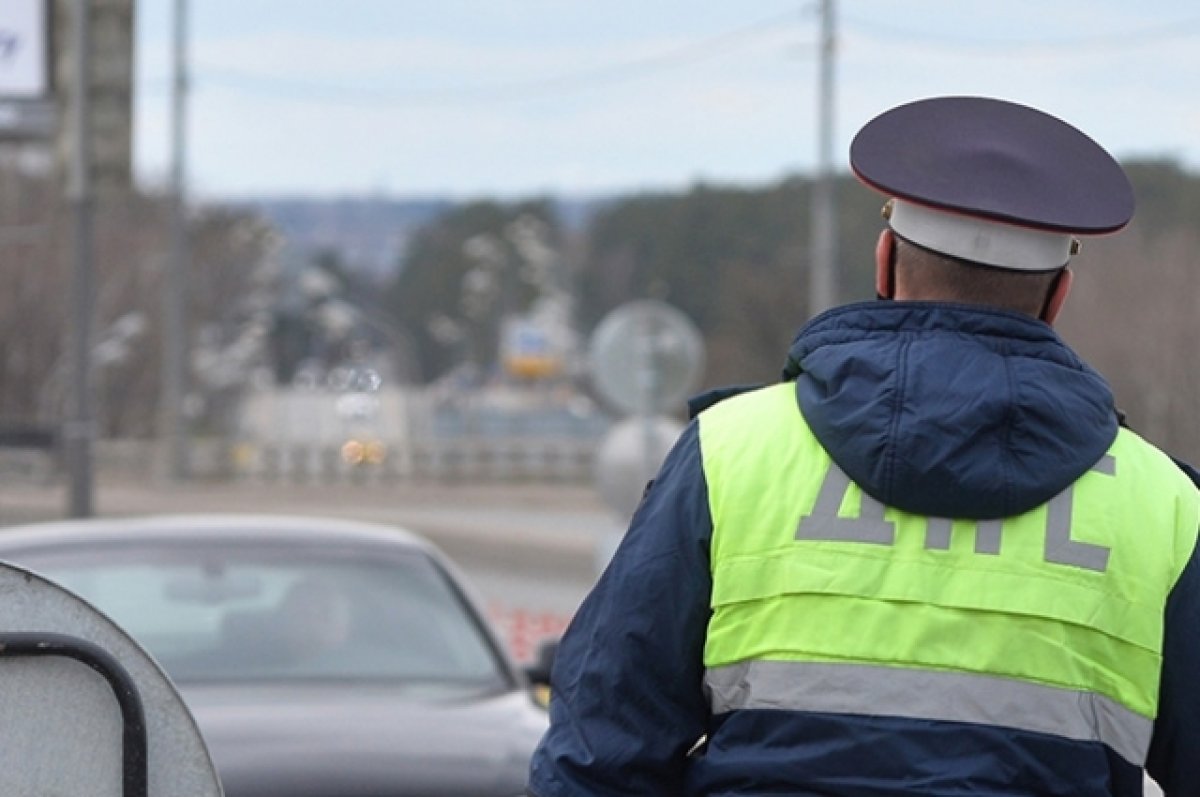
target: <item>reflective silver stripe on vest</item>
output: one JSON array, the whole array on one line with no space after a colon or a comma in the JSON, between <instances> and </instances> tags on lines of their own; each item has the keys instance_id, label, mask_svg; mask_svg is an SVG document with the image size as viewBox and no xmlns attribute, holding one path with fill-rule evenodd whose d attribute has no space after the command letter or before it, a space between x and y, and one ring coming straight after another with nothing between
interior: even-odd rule
<instances>
[{"instance_id":1,"label":"reflective silver stripe on vest","mask_svg":"<svg viewBox=\"0 0 1200 797\"><path fill-rule=\"evenodd\" d=\"M902 669L883 666L779 661L747 661L707 670L705 684L714 714L745 709L773 709L886 716L975 723L1049 734L1074 740L1103 743L1138 767L1145 763L1152 734L1152 721L1101 695L992 676L941 671Z\"/></svg>"}]
</instances>

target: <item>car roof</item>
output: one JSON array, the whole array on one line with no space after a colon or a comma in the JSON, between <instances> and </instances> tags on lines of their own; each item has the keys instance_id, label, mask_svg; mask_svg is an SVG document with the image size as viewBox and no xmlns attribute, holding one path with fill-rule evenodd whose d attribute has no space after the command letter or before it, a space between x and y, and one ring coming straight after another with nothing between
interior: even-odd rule
<instances>
[{"instance_id":1,"label":"car roof","mask_svg":"<svg viewBox=\"0 0 1200 797\"><path fill-rule=\"evenodd\" d=\"M129 542L181 542L186 540L210 542L243 542L356 544L403 548L441 558L435 547L423 537L398 526L328 517L267 514L192 513L129 517L113 517L50 521L0 528L0 552L31 547L84 544L119 544Z\"/></svg>"},{"instance_id":2,"label":"car roof","mask_svg":"<svg viewBox=\"0 0 1200 797\"><path fill-rule=\"evenodd\" d=\"M518 672L496 630L487 619L473 585L461 573L454 562L429 540L405 528L388 524L312 515L208 513L188 513L122 517L108 517L37 522L0 528L0 562L21 561L24 555L36 550L69 549L146 544L153 546L200 544L210 546L247 544L349 546L361 549L374 549L378 553L396 552L424 555L435 562L454 584L455 590L479 620L501 667L513 683L519 682Z\"/></svg>"}]
</instances>

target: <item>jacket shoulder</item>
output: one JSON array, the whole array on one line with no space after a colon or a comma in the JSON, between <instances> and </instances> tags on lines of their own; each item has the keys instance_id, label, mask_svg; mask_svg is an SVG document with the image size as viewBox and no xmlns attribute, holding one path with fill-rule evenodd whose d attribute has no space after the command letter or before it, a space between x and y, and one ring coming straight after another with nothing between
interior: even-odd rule
<instances>
[{"instance_id":1,"label":"jacket shoulder","mask_svg":"<svg viewBox=\"0 0 1200 797\"><path fill-rule=\"evenodd\" d=\"M753 396L785 389L794 390L794 382L784 382L771 384L740 385L717 388L698 395L688 401L689 419L695 419L707 411L720 404L726 407L730 405L731 400L746 400ZM733 405L740 402L732 401Z\"/></svg>"}]
</instances>

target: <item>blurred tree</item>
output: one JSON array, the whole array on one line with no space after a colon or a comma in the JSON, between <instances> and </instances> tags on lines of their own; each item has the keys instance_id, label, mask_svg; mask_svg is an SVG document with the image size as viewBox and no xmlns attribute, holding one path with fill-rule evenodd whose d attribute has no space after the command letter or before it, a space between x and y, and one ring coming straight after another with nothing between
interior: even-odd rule
<instances>
[{"instance_id":1,"label":"blurred tree","mask_svg":"<svg viewBox=\"0 0 1200 797\"><path fill-rule=\"evenodd\" d=\"M546 220L574 281L579 329L586 336L606 313L627 300L660 297L685 311L703 332L708 352L705 386L777 379L787 344L806 319L809 181L792 178L754 189L698 185L681 194L646 194L615 198L597 205L578 233L569 235L555 223L547 201L507 204L482 202L460 207L417 232L400 274L386 296L389 311L411 330L426 379L438 375L468 358L481 367L493 363L501 312L523 309L535 291L506 266L517 255L505 229L526 212ZM1111 381L1132 425L1165 448L1200 462L1200 427L1192 417L1200 396L1193 318L1200 296L1195 219L1200 216L1200 179L1167 161L1129 164L1139 208L1132 227L1114 238L1089 244L1076 263L1077 283L1059 329ZM838 180L840 301L868 300L873 296L873 250L880 228L881 197L846 175Z\"/></svg>"},{"instance_id":2,"label":"blurred tree","mask_svg":"<svg viewBox=\"0 0 1200 797\"><path fill-rule=\"evenodd\" d=\"M281 245L277 233L261 219L248 213L213 205L200 208L193 214L188 227L191 244L189 276L188 311L193 401L197 430L223 435L233 431L240 400L256 371L269 368L268 337L272 321L271 311L278 286L279 272L276 257Z\"/></svg>"},{"instance_id":3,"label":"blurred tree","mask_svg":"<svg viewBox=\"0 0 1200 797\"><path fill-rule=\"evenodd\" d=\"M1200 461L1200 425L1195 422L1196 407L1200 405L1200 361L1196 341L1196 309L1200 302L1200 236L1194 222L1200 212L1200 181L1171 164L1151 163L1128 166L1137 201L1137 212L1129 228L1111 238L1086 243L1075 263L1076 281L1059 326L1064 337L1110 381L1131 427L1166 450L1195 464Z\"/></svg>"},{"instance_id":4,"label":"blurred tree","mask_svg":"<svg viewBox=\"0 0 1200 797\"><path fill-rule=\"evenodd\" d=\"M519 220L532 217L545 226L552 246L559 246L561 234L549 200L536 200L507 205L490 202L472 203L447 213L415 234L394 282L387 291L387 308L412 341L421 372L426 379L435 378L465 362L484 372L495 364L502 320L507 316L525 311L538 293L537 274L524 267L527 259L520 251Z\"/></svg>"},{"instance_id":5,"label":"blurred tree","mask_svg":"<svg viewBox=\"0 0 1200 797\"><path fill-rule=\"evenodd\" d=\"M51 181L24 174L14 168L0 168L0 260L5 288L0 294L0 418L56 424L61 420L70 367L65 347L71 287L69 273L69 216ZM106 199L97 210L95 262L97 293L93 359L97 396L97 423L100 436L151 436L156 428L161 365L161 282L167 244L169 206L163 197L133 194ZM221 331L214 340L230 344L248 334L263 320L261 306L270 283L269 267L276 242L273 232L253 216L204 207L189 218L190 256L187 321L193 337L204 327ZM200 391L191 404L202 424L209 410Z\"/></svg>"},{"instance_id":6,"label":"blurred tree","mask_svg":"<svg viewBox=\"0 0 1200 797\"><path fill-rule=\"evenodd\" d=\"M332 254L321 263L360 307L385 307L409 331L425 378L439 375L468 357L481 367L494 362L501 315L524 310L537 292L537 275L511 265L523 260L510 230L522 215L539 219L577 277L578 320L585 335L611 309L628 300L658 295L679 307L701 327L709 351L705 385L775 379L789 338L806 319L805 301L809 183L796 177L757 190L698 185L683 194L648 194L611 200L569 241L547 200L506 204L481 202L459 207L417 233L396 281L385 292L355 282ZM1192 329L1198 290L1195 219L1200 215L1200 180L1168 161L1130 164L1139 206L1134 224L1119 236L1088 246L1077 263L1078 285L1061 324L1062 333L1110 379L1133 426L1172 451L1200 460L1200 428L1190 416L1200 394ZM69 219L48 182L4 166L0 172L0 419L56 421L60 414L68 364L63 353L69 300ZM150 435L155 427L160 361L161 276L167 244L166 204L160 196L137 195L101 206L97 229L97 380L101 432L106 435ZM241 372L212 366L246 354L248 345L271 324L293 332L275 336L277 368L288 362L285 350L305 351L304 326L286 314L273 317L276 237L267 226L244 212L202 207L189 218L192 252L189 283L189 326L211 354L204 369L227 391ZM841 300L870 298L873 241L880 229L878 196L846 176L838 183Z\"/></svg>"},{"instance_id":7,"label":"blurred tree","mask_svg":"<svg viewBox=\"0 0 1200 797\"><path fill-rule=\"evenodd\" d=\"M276 384L283 385L291 383L303 362L313 354L316 331L307 318L308 314L304 308L277 306L273 314L269 338L270 355L273 378Z\"/></svg>"},{"instance_id":8,"label":"blurred tree","mask_svg":"<svg viewBox=\"0 0 1200 797\"><path fill-rule=\"evenodd\" d=\"M30 423L42 419L41 405L51 397L49 388L66 368L62 353L66 330L63 326L67 308L65 249L62 243L67 231L63 209L57 206L50 182L33 178L10 166L0 168L0 278L4 287L0 292L0 419Z\"/></svg>"},{"instance_id":9,"label":"blurred tree","mask_svg":"<svg viewBox=\"0 0 1200 797\"><path fill-rule=\"evenodd\" d=\"M687 313L703 333L708 351L705 385L777 379L791 338L806 319L810 182L796 177L762 189L717 188L700 184L684 195L644 195L613 203L591 222L581 273L580 317L583 330L591 329L610 310L631 298L660 297ZM836 186L843 213L839 229L839 292L843 298L869 298L871 254L879 227L879 199L847 177Z\"/></svg>"}]
</instances>

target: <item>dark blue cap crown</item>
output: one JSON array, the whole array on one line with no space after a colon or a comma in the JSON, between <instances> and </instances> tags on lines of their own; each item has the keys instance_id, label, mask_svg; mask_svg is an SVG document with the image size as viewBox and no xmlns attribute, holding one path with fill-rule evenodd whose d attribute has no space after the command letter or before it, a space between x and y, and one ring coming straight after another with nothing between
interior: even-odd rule
<instances>
[{"instance_id":1,"label":"dark blue cap crown","mask_svg":"<svg viewBox=\"0 0 1200 797\"><path fill-rule=\"evenodd\" d=\"M981 97L940 97L912 102L889 110L863 126L849 148L851 168L861 180L882 193L941 210L1043 230L1079 234L1100 234L1120 230L1133 216L1134 202L1132 187L1122 168L1105 150L1078 129L1046 113L1016 103Z\"/></svg>"}]
</instances>

